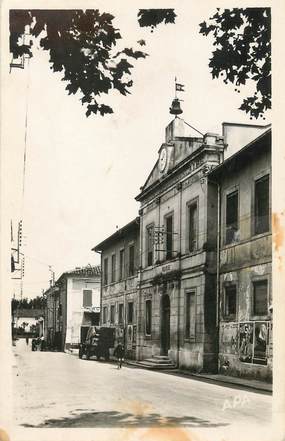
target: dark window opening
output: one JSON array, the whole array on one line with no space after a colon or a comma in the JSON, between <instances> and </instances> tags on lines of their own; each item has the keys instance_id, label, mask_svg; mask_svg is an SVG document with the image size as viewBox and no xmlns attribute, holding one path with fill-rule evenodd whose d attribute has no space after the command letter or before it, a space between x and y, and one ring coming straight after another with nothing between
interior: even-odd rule
<instances>
[{"instance_id":1,"label":"dark window opening","mask_svg":"<svg viewBox=\"0 0 285 441\"><path fill-rule=\"evenodd\" d=\"M152 304L151 300L146 300L146 304L145 302L146 307L145 320L146 320L145 324L146 328L146 335L151 335L152 319Z\"/></svg>"},{"instance_id":2,"label":"dark window opening","mask_svg":"<svg viewBox=\"0 0 285 441\"><path fill-rule=\"evenodd\" d=\"M116 257L114 253L111 258L111 281L112 283L115 282L116 265Z\"/></svg>"},{"instance_id":3,"label":"dark window opening","mask_svg":"<svg viewBox=\"0 0 285 441\"><path fill-rule=\"evenodd\" d=\"M119 304L118 315L118 320L119 324L123 324L124 322L124 306L123 304Z\"/></svg>"},{"instance_id":4,"label":"dark window opening","mask_svg":"<svg viewBox=\"0 0 285 441\"><path fill-rule=\"evenodd\" d=\"M166 218L166 259L168 259L172 258L173 252L173 216L171 215Z\"/></svg>"},{"instance_id":5,"label":"dark window opening","mask_svg":"<svg viewBox=\"0 0 285 441\"><path fill-rule=\"evenodd\" d=\"M236 315L236 290L236 286L234 285L230 285L225 287L225 302L224 313L226 317L235 317Z\"/></svg>"},{"instance_id":6,"label":"dark window opening","mask_svg":"<svg viewBox=\"0 0 285 441\"><path fill-rule=\"evenodd\" d=\"M154 230L153 226L148 226L146 229L146 239L147 257L147 266L149 266L153 265L153 238Z\"/></svg>"},{"instance_id":7,"label":"dark window opening","mask_svg":"<svg viewBox=\"0 0 285 441\"><path fill-rule=\"evenodd\" d=\"M269 231L269 174L260 179L255 182L255 234L260 234Z\"/></svg>"},{"instance_id":8,"label":"dark window opening","mask_svg":"<svg viewBox=\"0 0 285 441\"><path fill-rule=\"evenodd\" d=\"M238 240L238 191L236 191L226 196L227 197L226 202L226 244L229 244Z\"/></svg>"},{"instance_id":9,"label":"dark window opening","mask_svg":"<svg viewBox=\"0 0 285 441\"><path fill-rule=\"evenodd\" d=\"M124 277L124 260L125 262L124 253L124 249L120 250L120 254L119 271L119 275L121 281Z\"/></svg>"},{"instance_id":10,"label":"dark window opening","mask_svg":"<svg viewBox=\"0 0 285 441\"><path fill-rule=\"evenodd\" d=\"M267 315L268 311L267 306L267 280L263 280L261 281L257 281L253 283L253 315L258 316L262 316Z\"/></svg>"},{"instance_id":11,"label":"dark window opening","mask_svg":"<svg viewBox=\"0 0 285 441\"><path fill-rule=\"evenodd\" d=\"M185 325L185 337L189 339L195 339L195 326L196 322L195 301L195 292L190 292L186 294L186 305L185 312L186 310Z\"/></svg>"},{"instance_id":12,"label":"dark window opening","mask_svg":"<svg viewBox=\"0 0 285 441\"><path fill-rule=\"evenodd\" d=\"M111 305L110 310L110 323L113 324L115 323L115 305Z\"/></svg>"},{"instance_id":13,"label":"dark window opening","mask_svg":"<svg viewBox=\"0 0 285 441\"><path fill-rule=\"evenodd\" d=\"M197 202L193 203L189 206L189 251L192 252L196 250L197 248L197 240L198 224L197 226L198 220L198 209Z\"/></svg>"},{"instance_id":14,"label":"dark window opening","mask_svg":"<svg viewBox=\"0 0 285 441\"><path fill-rule=\"evenodd\" d=\"M129 248L129 276L133 276L134 274L134 247L132 244Z\"/></svg>"},{"instance_id":15,"label":"dark window opening","mask_svg":"<svg viewBox=\"0 0 285 441\"><path fill-rule=\"evenodd\" d=\"M132 324L133 322L133 302L129 302L128 305L128 324Z\"/></svg>"},{"instance_id":16,"label":"dark window opening","mask_svg":"<svg viewBox=\"0 0 285 441\"><path fill-rule=\"evenodd\" d=\"M108 258L105 258L104 261L104 285L107 285L108 283Z\"/></svg>"}]
</instances>

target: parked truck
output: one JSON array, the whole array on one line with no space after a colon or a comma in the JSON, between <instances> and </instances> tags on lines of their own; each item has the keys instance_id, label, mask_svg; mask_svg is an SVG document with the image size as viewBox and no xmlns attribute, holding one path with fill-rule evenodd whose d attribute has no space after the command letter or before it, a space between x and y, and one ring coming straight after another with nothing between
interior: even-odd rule
<instances>
[{"instance_id":1,"label":"parked truck","mask_svg":"<svg viewBox=\"0 0 285 441\"><path fill-rule=\"evenodd\" d=\"M109 349L114 347L115 339L115 329L113 328L101 326L91 326L88 328L87 335L85 332L81 332L81 341L79 345L79 356L80 360L84 355L87 360L92 356L96 356L97 360L100 360L100 358L104 358L105 360L109 360L110 353Z\"/></svg>"}]
</instances>

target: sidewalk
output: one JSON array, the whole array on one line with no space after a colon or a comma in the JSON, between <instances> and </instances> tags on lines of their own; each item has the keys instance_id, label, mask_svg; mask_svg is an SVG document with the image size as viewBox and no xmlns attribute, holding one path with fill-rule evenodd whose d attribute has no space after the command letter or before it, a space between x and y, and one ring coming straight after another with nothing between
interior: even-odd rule
<instances>
[{"instance_id":1,"label":"sidewalk","mask_svg":"<svg viewBox=\"0 0 285 441\"><path fill-rule=\"evenodd\" d=\"M206 374L200 373L202 374L194 373L186 370L176 369L169 371L164 371L164 373L175 375L179 375L188 377L193 379L197 379L199 381L205 381L210 383L214 383L224 385L228 384L230 387L235 386L239 388L252 389L261 392L272 393L272 384L257 380L251 379L241 378L224 375L218 374Z\"/></svg>"}]
</instances>

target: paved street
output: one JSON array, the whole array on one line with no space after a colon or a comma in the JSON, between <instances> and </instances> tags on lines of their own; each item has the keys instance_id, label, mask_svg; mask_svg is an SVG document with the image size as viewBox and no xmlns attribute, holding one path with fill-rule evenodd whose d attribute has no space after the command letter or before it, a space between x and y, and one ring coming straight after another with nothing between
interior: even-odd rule
<instances>
[{"instance_id":1,"label":"paved street","mask_svg":"<svg viewBox=\"0 0 285 441\"><path fill-rule=\"evenodd\" d=\"M14 421L18 427L57 428L78 427L103 428L180 426L193 429L211 429L211 433L222 430L223 433L230 433L232 429L247 427L258 430L265 434L270 424L271 416L271 396L203 382L165 373L149 371L125 366L119 371L113 363L98 362L94 360L81 360L74 356L68 354L52 352L32 352L29 344L28 348L24 340L19 340L14 350L15 357L13 366L15 410Z\"/></svg>"}]
</instances>

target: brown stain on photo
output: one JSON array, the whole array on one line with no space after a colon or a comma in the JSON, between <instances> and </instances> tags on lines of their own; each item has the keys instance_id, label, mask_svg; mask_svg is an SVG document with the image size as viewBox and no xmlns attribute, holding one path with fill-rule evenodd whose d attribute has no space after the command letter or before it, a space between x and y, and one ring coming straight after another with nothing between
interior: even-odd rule
<instances>
[{"instance_id":1,"label":"brown stain on photo","mask_svg":"<svg viewBox=\"0 0 285 441\"><path fill-rule=\"evenodd\" d=\"M0 441L10 441L10 439L6 431L5 430L0 428Z\"/></svg>"},{"instance_id":2,"label":"brown stain on photo","mask_svg":"<svg viewBox=\"0 0 285 441\"><path fill-rule=\"evenodd\" d=\"M137 400L124 400L121 404L118 409L121 411L132 413L133 415L137 417L141 417L146 415L150 413L153 409L152 405L146 402L142 402Z\"/></svg>"},{"instance_id":3,"label":"brown stain on photo","mask_svg":"<svg viewBox=\"0 0 285 441\"><path fill-rule=\"evenodd\" d=\"M284 215L284 211L279 214L277 213L273 213L272 218L273 241L274 247L274 251L276 252L277 256L276 256L279 262L279 268L278 266L279 271L282 271L282 266L283 260L281 255L279 254L280 250L284 243L284 229L282 226L282 220L281 220Z\"/></svg>"}]
</instances>

